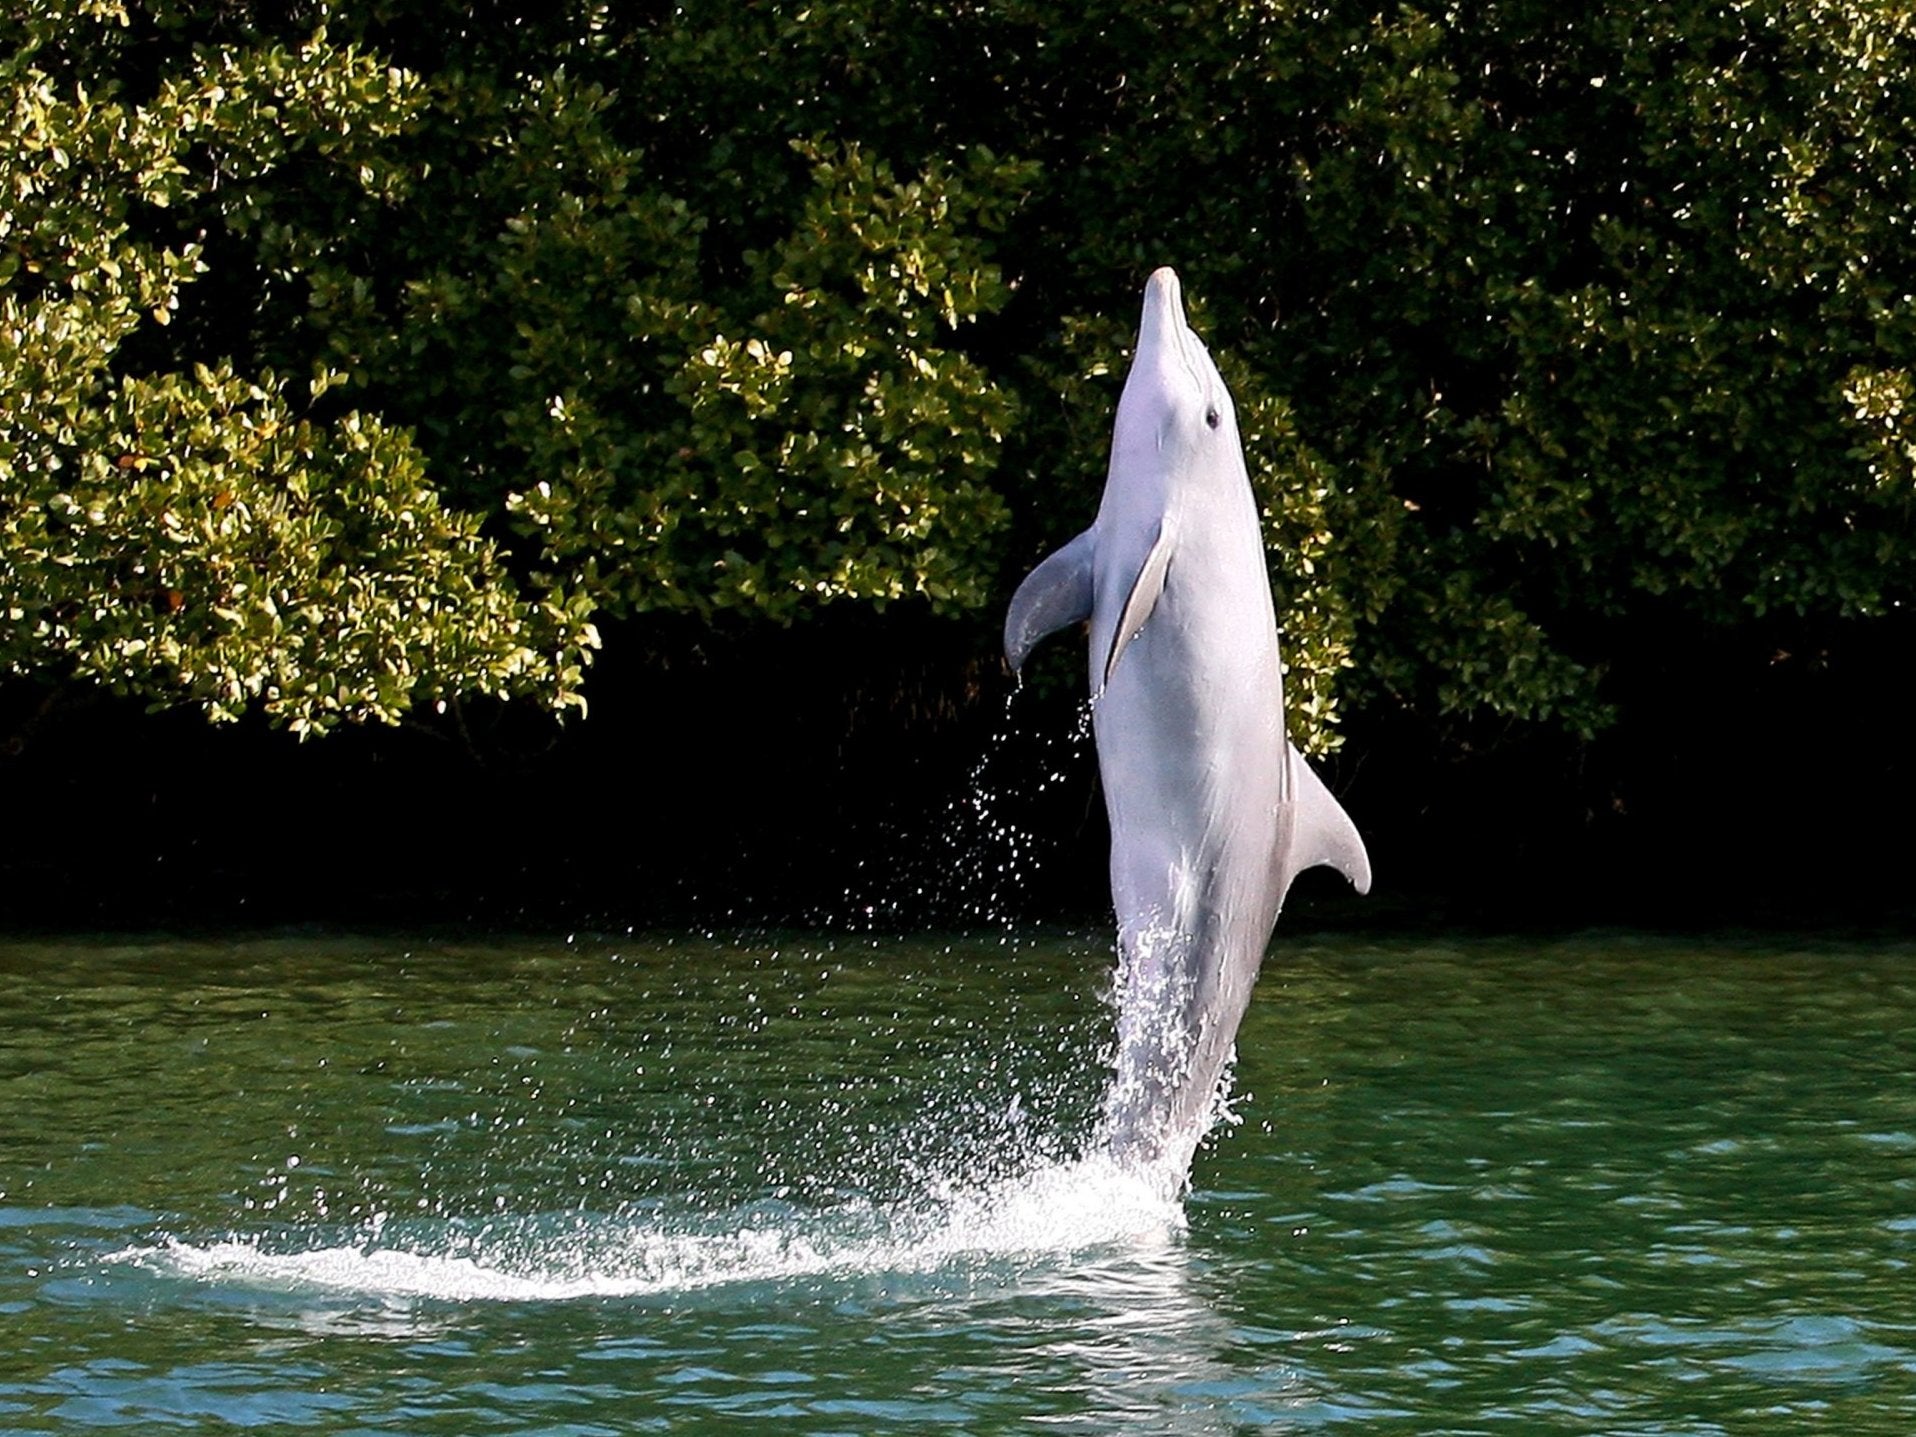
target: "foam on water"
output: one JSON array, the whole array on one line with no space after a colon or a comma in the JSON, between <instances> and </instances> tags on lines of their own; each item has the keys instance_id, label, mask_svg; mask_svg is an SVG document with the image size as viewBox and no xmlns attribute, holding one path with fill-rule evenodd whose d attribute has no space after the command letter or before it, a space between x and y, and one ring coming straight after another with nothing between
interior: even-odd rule
<instances>
[{"instance_id":1,"label":"foam on water","mask_svg":"<svg viewBox=\"0 0 1916 1437\"><path fill-rule=\"evenodd\" d=\"M125 1249L109 1259L160 1274L220 1285L458 1301L537 1301L667 1295L741 1283L932 1272L976 1262L1043 1259L1096 1250L1161 1250L1184 1227L1183 1210L1170 1187L1154 1175L1121 1168L1101 1155L1045 1167L986 1187L927 1191L915 1204L849 1205L818 1211L763 1204L697 1219L666 1220L651 1214L622 1214L590 1222L495 1219L470 1232L445 1222L396 1232L387 1224L331 1246L298 1248L298 1233L273 1242L257 1236L199 1243L176 1239Z\"/></svg>"}]
</instances>

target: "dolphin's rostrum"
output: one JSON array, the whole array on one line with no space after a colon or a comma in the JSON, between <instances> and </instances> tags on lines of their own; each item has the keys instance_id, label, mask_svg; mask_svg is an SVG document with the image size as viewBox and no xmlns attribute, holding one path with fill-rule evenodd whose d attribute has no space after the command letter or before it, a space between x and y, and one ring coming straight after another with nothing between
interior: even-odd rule
<instances>
[{"instance_id":1,"label":"dolphin's rostrum","mask_svg":"<svg viewBox=\"0 0 1916 1437\"><path fill-rule=\"evenodd\" d=\"M1006 659L1019 671L1036 641L1069 624L1089 620L1093 724L1111 831L1111 884L1118 925L1119 1024L1116 1072L1104 1106L1102 1141L1116 1159L1184 1181L1197 1144L1215 1116L1219 1086L1280 906L1295 875L1318 864L1336 867L1363 893L1370 887L1369 861L1355 826L1286 736L1277 630L1256 504L1246 472L1232 401L1205 347L1186 324L1177 276L1162 267L1148 281L1135 355L1118 407L1106 486L1094 524L1036 567L1012 600L1005 628Z\"/></svg>"}]
</instances>

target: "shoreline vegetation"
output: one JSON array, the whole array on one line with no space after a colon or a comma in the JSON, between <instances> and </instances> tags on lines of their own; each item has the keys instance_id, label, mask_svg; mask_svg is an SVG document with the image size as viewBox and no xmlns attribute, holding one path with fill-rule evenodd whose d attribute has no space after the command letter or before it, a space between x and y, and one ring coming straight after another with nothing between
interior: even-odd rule
<instances>
[{"instance_id":1,"label":"shoreline vegetation","mask_svg":"<svg viewBox=\"0 0 1916 1437\"><path fill-rule=\"evenodd\" d=\"M996 633L1017 576L1090 519L1143 276L1172 262L1239 405L1284 633L1290 721L1372 847L1380 892L1356 907L1305 886L1283 923L1903 923L1915 777L1901 718L1916 582L1916 27L1890 2L1643 1L1575 15L1539 1L1464 12L1257 0L1164 8L1003 3L608 6L290 5L273 17L197 0L25 0L0 19L0 611L0 924L568 919L954 923L1101 914L1103 832L1087 748L1073 745L1079 657L1058 644L1012 701Z\"/></svg>"}]
</instances>

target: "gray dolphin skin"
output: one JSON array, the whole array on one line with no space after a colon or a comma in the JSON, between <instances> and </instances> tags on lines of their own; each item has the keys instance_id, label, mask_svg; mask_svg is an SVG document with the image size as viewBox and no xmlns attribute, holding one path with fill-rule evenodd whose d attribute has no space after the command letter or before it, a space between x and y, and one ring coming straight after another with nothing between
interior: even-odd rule
<instances>
[{"instance_id":1,"label":"gray dolphin skin","mask_svg":"<svg viewBox=\"0 0 1916 1437\"><path fill-rule=\"evenodd\" d=\"M1118 1035L1116 1071L1105 1100L1100 1141L1117 1161L1184 1183L1197 1145L1219 1112L1221 1083L1281 904L1297 873L1328 864L1368 893L1369 859L1353 823L1286 736L1277 629L1257 508L1248 478L1231 399L1204 345L1187 325L1176 273L1161 267L1148 280L1134 359L1118 406L1106 486L1094 524L1041 563L1015 592L1005 627L1005 655L1018 672L1038 639L1088 619L1093 728L1111 830L1111 886L1118 927Z\"/></svg>"}]
</instances>

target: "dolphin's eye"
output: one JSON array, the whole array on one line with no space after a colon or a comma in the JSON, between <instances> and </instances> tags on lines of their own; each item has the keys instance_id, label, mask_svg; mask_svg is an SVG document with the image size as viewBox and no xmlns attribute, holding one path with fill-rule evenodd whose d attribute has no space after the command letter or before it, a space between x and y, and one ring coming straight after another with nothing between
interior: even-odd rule
<instances>
[{"instance_id":1,"label":"dolphin's eye","mask_svg":"<svg viewBox=\"0 0 1916 1437\"><path fill-rule=\"evenodd\" d=\"M1221 419L1218 408L1213 404L1206 410L1205 421L1210 428L1215 429L1219 426Z\"/></svg>"}]
</instances>

